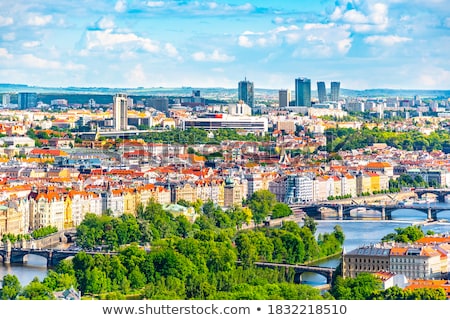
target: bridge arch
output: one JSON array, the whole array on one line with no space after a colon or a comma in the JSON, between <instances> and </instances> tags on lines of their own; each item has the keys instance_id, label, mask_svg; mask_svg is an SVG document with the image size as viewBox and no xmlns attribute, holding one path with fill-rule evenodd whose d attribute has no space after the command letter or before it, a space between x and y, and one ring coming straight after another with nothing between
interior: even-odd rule
<instances>
[{"instance_id":1,"label":"bridge arch","mask_svg":"<svg viewBox=\"0 0 450 320\"><path fill-rule=\"evenodd\" d=\"M304 270L306 271L296 272L294 278L294 283L299 284L304 283L303 275L309 275L307 274L315 275L319 277L321 281L320 282L325 284L326 283L330 284L331 280L329 282L328 276L320 272L310 271L308 271Z\"/></svg>"},{"instance_id":2,"label":"bridge arch","mask_svg":"<svg viewBox=\"0 0 450 320\"><path fill-rule=\"evenodd\" d=\"M436 217L438 220L445 219L450 221L450 208L448 209L441 210L436 212Z\"/></svg>"},{"instance_id":3,"label":"bridge arch","mask_svg":"<svg viewBox=\"0 0 450 320\"><path fill-rule=\"evenodd\" d=\"M28 257L32 255L41 257L47 260L48 260L49 254L50 254L48 250L36 250L32 249L26 250L20 250L15 249L11 250L10 262L13 263L23 263L27 261Z\"/></svg>"}]
</instances>

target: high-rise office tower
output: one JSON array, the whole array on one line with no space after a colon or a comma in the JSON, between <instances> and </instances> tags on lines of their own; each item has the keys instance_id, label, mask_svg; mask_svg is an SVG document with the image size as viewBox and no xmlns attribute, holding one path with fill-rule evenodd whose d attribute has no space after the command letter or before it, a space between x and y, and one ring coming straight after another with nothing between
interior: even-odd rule
<instances>
[{"instance_id":1,"label":"high-rise office tower","mask_svg":"<svg viewBox=\"0 0 450 320\"><path fill-rule=\"evenodd\" d=\"M289 89L282 89L280 90L279 91L279 107L281 108L289 106L289 105L291 98L291 93Z\"/></svg>"},{"instance_id":2,"label":"high-rise office tower","mask_svg":"<svg viewBox=\"0 0 450 320\"><path fill-rule=\"evenodd\" d=\"M335 102L339 100L340 94L340 82L331 82L331 101L333 101Z\"/></svg>"},{"instance_id":3,"label":"high-rise office tower","mask_svg":"<svg viewBox=\"0 0 450 320\"><path fill-rule=\"evenodd\" d=\"M310 79L306 78L298 78L296 79L295 80L295 98L296 106L302 106L311 107L311 83Z\"/></svg>"},{"instance_id":4,"label":"high-rise office tower","mask_svg":"<svg viewBox=\"0 0 450 320\"><path fill-rule=\"evenodd\" d=\"M317 85L318 97L320 103L327 101L327 97L325 83L326 82L320 81L316 83L318 84Z\"/></svg>"},{"instance_id":5,"label":"high-rise office tower","mask_svg":"<svg viewBox=\"0 0 450 320\"><path fill-rule=\"evenodd\" d=\"M10 104L10 94L4 93L2 96L2 106L4 107L8 107Z\"/></svg>"},{"instance_id":6,"label":"high-rise office tower","mask_svg":"<svg viewBox=\"0 0 450 320\"><path fill-rule=\"evenodd\" d=\"M240 81L238 85L238 99L241 100L253 109L254 107L254 86L253 82L248 81L245 79L244 81Z\"/></svg>"},{"instance_id":7,"label":"high-rise office tower","mask_svg":"<svg viewBox=\"0 0 450 320\"><path fill-rule=\"evenodd\" d=\"M127 130L128 122L128 102L127 95L122 93L121 93L114 95L113 102L113 115L114 129L117 130Z\"/></svg>"},{"instance_id":8,"label":"high-rise office tower","mask_svg":"<svg viewBox=\"0 0 450 320\"><path fill-rule=\"evenodd\" d=\"M36 93L22 92L18 94L18 105L19 109L26 109L35 108L37 105L37 95Z\"/></svg>"}]
</instances>

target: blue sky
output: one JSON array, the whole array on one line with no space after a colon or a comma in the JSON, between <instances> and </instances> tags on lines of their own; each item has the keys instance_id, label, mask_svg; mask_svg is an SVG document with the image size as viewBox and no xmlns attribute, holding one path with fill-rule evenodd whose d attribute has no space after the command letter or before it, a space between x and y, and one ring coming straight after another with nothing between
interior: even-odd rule
<instances>
[{"instance_id":1,"label":"blue sky","mask_svg":"<svg viewBox=\"0 0 450 320\"><path fill-rule=\"evenodd\" d=\"M312 82L321 81L340 81L343 88L354 89L385 88L420 89L450 89L450 7L447 0L353 0L349 1L307 0L272 1L166 0L6 0L0 2L0 83L16 83L44 86L164 87L220 87L233 88L245 77L254 82L256 88L293 88L296 77L309 77Z\"/></svg>"}]
</instances>

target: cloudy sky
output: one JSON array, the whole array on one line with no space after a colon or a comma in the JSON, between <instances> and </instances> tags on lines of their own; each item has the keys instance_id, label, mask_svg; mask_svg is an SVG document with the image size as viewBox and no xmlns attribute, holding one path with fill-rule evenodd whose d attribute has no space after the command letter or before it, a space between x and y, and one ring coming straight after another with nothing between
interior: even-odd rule
<instances>
[{"instance_id":1,"label":"cloudy sky","mask_svg":"<svg viewBox=\"0 0 450 320\"><path fill-rule=\"evenodd\" d=\"M423 89L450 89L450 7L447 0L336 0L276 0L205 0L154 0L2 0L0 4L0 83L15 83L44 86L166 87L220 87L233 88L245 77L254 82L256 88L293 88L295 77L309 77L315 86L315 81L340 81L343 88L354 89L384 88Z\"/></svg>"}]
</instances>

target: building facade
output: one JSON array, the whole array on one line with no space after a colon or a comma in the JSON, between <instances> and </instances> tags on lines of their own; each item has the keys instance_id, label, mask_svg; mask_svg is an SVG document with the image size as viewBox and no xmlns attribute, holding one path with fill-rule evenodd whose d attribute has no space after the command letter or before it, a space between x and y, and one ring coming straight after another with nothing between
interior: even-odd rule
<instances>
[{"instance_id":1,"label":"building facade","mask_svg":"<svg viewBox=\"0 0 450 320\"><path fill-rule=\"evenodd\" d=\"M325 83L326 82L320 81L318 83L317 81L317 86L318 98L320 103L325 103L323 102L327 101L327 97Z\"/></svg>"},{"instance_id":2,"label":"building facade","mask_svg":"<svg viewBox=\"0 0 450 320\"><path fill-rule=\"evenodd\" d=\"M310 79L306 78L298 78L296 79L295 80L295 100L296 106L300 106L311 107L311 83Z\"/></svg>"},{"instance_id":3,"label":"building facade","mask_svg":"<svg viewBox=\"0 0 450 320\"><path fill-rule=\"evenodd\" d=\"M331 81L331 101L338 101L340 96L340 82L333 81L332 83Z\"/></svg>"},{"instance_id":4,"label":"building facade","mask_svg":"<svg viewBox=\"0 0 450 320\"><path fill-rule=\"evenodd\" d=\"M119 93L114 96L113 101L113 117L114 129L119 131L120 130L127 130L128 124L128 102L127 95L125 94Z\"/></svg>"},{"instance_id":5,"label":"building facade","mask_svg":"<svg viewBox=\"0 0 450 320\"><path fill-rule=\"evenodd\" d=\"M279 106L280 108L287 107L289 106L291 99L291 93L289 89L281 89L283 90L279 90Z\"/></svg>"},{"instance_id":6,"label":"building facade","mask_svg":"<svg viewBox=\"0 0 450 320\"><path fill-rule=\"evenodd\" d=\"M254 86L253 82L248 81L245 79L244 81L240 81L238 85L238 100L242 100L245 103L253 110L254 106Z\"/></svg>"}]
</instances>

